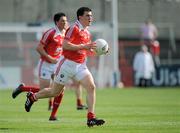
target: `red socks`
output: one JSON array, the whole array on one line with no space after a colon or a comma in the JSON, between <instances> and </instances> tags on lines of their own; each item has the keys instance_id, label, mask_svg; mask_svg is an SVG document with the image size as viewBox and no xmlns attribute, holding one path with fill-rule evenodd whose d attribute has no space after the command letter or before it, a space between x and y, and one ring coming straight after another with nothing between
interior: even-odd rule
<instances>
[{"instance_id":1,"label":"red socks","mask_svg":"<svg viewBox=\"0 0 180 133\"><path fill-rule=\"evenodd\" d=\"M95 114L91 112L88 112L87 117L87 119L91 119L96 118Z\"/></svg>"},{"instance_id":2,"label":"red socks","mask_svg":"<svg viewBox=\"0 0 180 133\"><path fill-rule=\"evenodd\" d=\"M41 89L39 87L27 86L23 86L21 87L21 91L25 92L23 91L27 92L31 92L35 93L39 91Z\"/></svg>"},{"instance_id":3,"label":"red socks","mask_svg":"<svg viewBox=\"0 0 180 133\"><path fill-rule=\"evenodd\" d=\"M51 117L55 117L59 106L61 103L64 93L63 91L59 96L55 97L53 103L53 108L51 113Z\"/></svg>"}]
</instances>

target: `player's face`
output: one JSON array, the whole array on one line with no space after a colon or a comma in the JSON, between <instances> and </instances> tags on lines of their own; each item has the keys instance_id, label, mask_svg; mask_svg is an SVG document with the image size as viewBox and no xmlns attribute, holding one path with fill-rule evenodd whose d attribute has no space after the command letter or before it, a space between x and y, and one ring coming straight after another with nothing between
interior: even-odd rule
<instances>
[{"instance_id":1,"label":"player's face","mask_svg":"<svg viewBox=\"0 0 180 133\"><path fill-rule=\"evenodd\" d=\"M80 16L80 20L83 26L85 27L90 26L93 20L92 12L86 11L85 11L83 15L84 16Z\"/></svg>"},{"instance_id":2,"label":"player's face","mask_svg":"<svg viewBox=\"0 0 180 133\"><path fill-rule=\"evenodd\" d=\"M59 19L60 20L56 22L57 26L60 30L66 29L68 24L67 21L67 17L63 16Z\"/></svg>"}]
</instances>

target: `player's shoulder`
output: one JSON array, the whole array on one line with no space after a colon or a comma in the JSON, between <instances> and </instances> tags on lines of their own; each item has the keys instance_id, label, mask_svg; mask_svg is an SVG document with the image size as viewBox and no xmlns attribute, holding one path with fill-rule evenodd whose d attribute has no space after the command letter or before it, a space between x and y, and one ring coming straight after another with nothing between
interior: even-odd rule
<instances>
[{"instance_id":1,"label":"player's shoulder","mask_svg":"<svg viewBox=\"0 0 180 133\"><path fill-rule=\"evenodd\" d=\"M43 33L42 40L44 40L44 41L49 39L53 37L56 31L55 28L51 28L47 30Z\"/></svg>"},{"instance_id":2,"label":"player's shoulder","mask_svg":"<svg viewBox=\"0 0 180 133\"><path fill-rule=\"evenodd\" d=\"M52 35L55 34L56 30L56 29L52 27L52 28L49 29L44 32L44 34L48 35Z\"/></svg>"},{"instance_id":3,"label":"player's shoulder","mask_svg":"<svg viewBox=\"0 0 180 133\"><path fill-rule=\"evenodd\" d=\"M76 34L79 30L77 25L76 24L72 24L66 31L66 35Z\"/></svg>"},{"instance_id":4,"label":"player's shoulder","mask_svg":"<svg viewBox=\"0 0 180 133\"><path fill-rule=\"evenodd\" d=\"M78 30L79 28L77 24L76 23L72 24L69 28L69 30Z\"/></svg>"}]
</instances>

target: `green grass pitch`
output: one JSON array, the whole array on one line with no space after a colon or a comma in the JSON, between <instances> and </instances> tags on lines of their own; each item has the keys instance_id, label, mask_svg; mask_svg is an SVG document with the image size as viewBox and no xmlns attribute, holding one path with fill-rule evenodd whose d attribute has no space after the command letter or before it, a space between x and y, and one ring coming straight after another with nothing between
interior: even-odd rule
<instances>
[{"instance_id":1,"label":"green grass pitch","mask_svg":"<svg viewBox=\"0 0 180 133\"><path fill-rule=\"evenodd\" d=\"M121 89L108 89L97 90L97 94L96 111L97 117L105 119L106 121L105 125L101 126L96 126L92 128L88 128L86 125L86 110L80 111L76 111L76 102L75 93L71 90L66 90L64 98L61 106L58 112L59 121L53 122L48 121L50 113L47 109L47 99L43 99L36 103L32 107L31 112L27 113L24 108L25 97L25 93L19 95L16 99L12 99L11 96L12 90L0 90L0 133L67 133L180 133L180 89L176 88L157 88L141 89L137 88Z\"/></svg>"}]
</instances>

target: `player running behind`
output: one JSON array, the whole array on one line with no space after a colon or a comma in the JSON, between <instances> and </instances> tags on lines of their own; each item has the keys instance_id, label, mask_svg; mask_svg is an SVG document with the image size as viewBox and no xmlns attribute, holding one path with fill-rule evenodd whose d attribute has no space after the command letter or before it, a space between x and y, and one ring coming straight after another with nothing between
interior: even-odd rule
<instances>
[{"instance_id":1,"label":"player running behind","mask_svg":"<svg viewBox=\"0 0 180 133\"><path fill-rule=\"evenodd\" d=\"M14 98L22 92L26 92L30 91L33 92L37 92L41 89L49 87L51 83L51 77L54 73L55 69L57 65L58 60L62 53L62 44L64 37L65 32L67 24L67 18L65 14L63 13L57 13L54 15L54 19L55 27L52 28L46 31L43 35L38 46L37 45L37 50L41 57L40 58L38 66L39 72L38 77L39 75L39 87L27 86L26 86L23 84L21 84L13 91L12 96ZM54 99L54 103L52 104L52 100L50 98L49 103L49 109L50 109L52 105L54 106L52 110L51 116L50 116L49 120L56 120L56 118L55 116L60 103L63 96L63 93L62 93ZM80 89L82 88L77 88L76 90L78 94L79 97L77 97L77 109L85 109L86 107L82 104L82 100L78 98L80 98L82 94L81 90Z\"/></svg>"}]
</instances>

